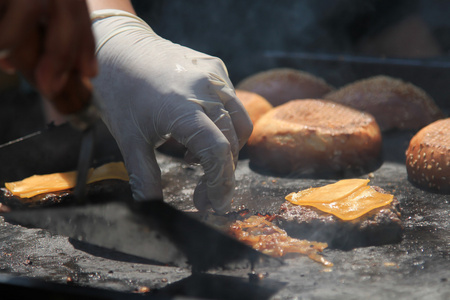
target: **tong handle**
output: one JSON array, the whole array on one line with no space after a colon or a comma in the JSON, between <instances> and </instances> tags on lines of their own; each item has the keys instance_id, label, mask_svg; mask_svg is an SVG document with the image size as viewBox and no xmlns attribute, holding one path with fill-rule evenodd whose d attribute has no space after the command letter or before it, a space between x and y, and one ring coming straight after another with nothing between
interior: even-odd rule
<instances>
[{"instance_id":1,"label":"tong handle","mask_svg":"<svg viewBox=\"0 0 450 300\"><path fill-rule=\"evenodd\" d=\"M81 75L77 70L73 70L70 74L66 83L62 90L48 99L59 113L66 115L71 115L79 113L88 107L91 101L93 88L89 78L81 76ZM18 70L32 85L36 86L35 70L37 66L39 58L42 52L43 46L43 42L42 38L44 28L36 28L32 34L27 38L26 42L16 49L10 58Z\"/></svg>"}]
</instances>

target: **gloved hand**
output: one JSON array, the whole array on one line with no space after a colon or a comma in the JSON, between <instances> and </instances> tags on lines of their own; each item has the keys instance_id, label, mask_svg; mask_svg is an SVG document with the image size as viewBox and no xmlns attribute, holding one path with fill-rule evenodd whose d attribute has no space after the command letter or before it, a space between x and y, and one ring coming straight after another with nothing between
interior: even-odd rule
<instances>
[{"instance_id":1,"label":"gloved hand","mask_svg":"<svg viewBox=\"0 0 450 300\"><path fill-rule=\"evenodd\" d=\"M225 67L221 60L173 43L160 37L142 20L126 12L115 10L102 10L92 13L94 34L97 41L97 52L99 64L99 75L93 82L100 99L98 104L104 121L117 142L123 156L129 174L134 200L141 200L162 198L161 173L155 157L154 149L170 136L187 147L188 151L197 158L204 170L204 175L200 180L194 193L194 204L201 211L210 206L217 212L223 213L229 210L235 186L234 173L239 151L251 134L252 124L244 108L236 96Z\"/></svg>"}]
</instances>

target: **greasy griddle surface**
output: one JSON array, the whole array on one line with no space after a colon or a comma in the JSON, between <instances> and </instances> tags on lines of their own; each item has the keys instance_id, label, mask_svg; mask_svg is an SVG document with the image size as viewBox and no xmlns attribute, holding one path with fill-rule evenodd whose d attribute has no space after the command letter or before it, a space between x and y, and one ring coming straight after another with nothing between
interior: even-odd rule
<instances>
[{"instance_id":1,"label":"greasy griddle surface","mask_svg":"<svg viewBox=\"0 0 450 300\"><path fill-rule=\"evenodd\" d=\"M266 298L277 299L310 298L331 299L355 299L365 297L373 299L384 299L396 297L414 299L445 299L450 297L450 210L449 195L441 195L424 191L415 187L408 181L404 164L404 151L413 133L388 133L384 137L384 163L370 175L371 185L376 185L395 195L403 206L402 217L405 227L403 239L399 244L354 249L350 251L324 250L325 257L334 263L334 267L327 268L305 257L293 257L286 259L286 265L278 268L265 267L256 270L262 273L268 272L268 279L281 283L273 294L266 292ZM100 249L58 236L54 236L42 230L25 228L4 223L0 227L0 269L2 273L35 277L65 284L68 277L76 284L120 291L131 292L141 286L146 286L152 289L169 288L190 276L190 270L153 264L145 260L104 249ZM246 208L253 212L275 213L288 193L313 186L323 185L336 181L332 179L296 178L281 178L252 169L247 159L241 159L236 170L237 186L233 207L237 210ZM167 201L178 207L189 211L193 209L191 198L197 180L202 174L201 167L184 164L180 159L157 153L162 171L165 197ZM249 269L215 270L210 274L218 274L234 278L248 278ZM205 289L203 285L186 280L195 289ZM259 288L249 286L260 298ZM215 288L220 291L220 279Z\"/></svg>"}]
</instances>

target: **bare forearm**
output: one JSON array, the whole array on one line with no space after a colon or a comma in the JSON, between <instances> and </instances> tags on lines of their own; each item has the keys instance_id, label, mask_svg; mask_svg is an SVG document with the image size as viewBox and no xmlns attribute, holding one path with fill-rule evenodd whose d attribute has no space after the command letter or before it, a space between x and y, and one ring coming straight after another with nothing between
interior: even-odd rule
<instances>
[{"instance_id":1,"label":"bare forearm","mask_svg":"<svg viewBox=\"0 0 450 300\"><path fill-rule=\"evenodd\" d=\"M132 5L130 0L87 0L87 2L89 9L90 13L91 12L95 10L106 9L117 9L126 11L135 14L135 11Z\"/></svg>"}]
</instances>

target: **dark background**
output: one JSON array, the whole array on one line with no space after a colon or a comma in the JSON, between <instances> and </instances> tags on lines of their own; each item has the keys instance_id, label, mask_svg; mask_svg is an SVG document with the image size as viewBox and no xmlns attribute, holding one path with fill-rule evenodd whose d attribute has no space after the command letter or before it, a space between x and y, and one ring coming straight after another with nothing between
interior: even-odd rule
<instances>
[{"instance_id":1,"label":"dark background","mask_svg":"<svg viewBox=\"0 0 450 300\"><path fill-rule=\"evenodd\" d=\"M236 82L257 71L272 67L264 58L269 51L326 53L399 57L446 58L450 52L450 22L448 16L450 9L450 2L442 0L303 0L260 1L256 0L239 1L235 0L218 0L214 1L200 0L185 1L181 0L154 0L150 1L134 0L133 2L139 15L150 24L159 35L175 42L223 59L229 70L231 79ZM394 49L387 47L380 49L374 46L362 46L370 43L372 39L384 34L409 18L418 18L437 46L432 49L428 47L414 47L410 44L402 45L405 49ZM410 36L415 42L419 37L416 28L411 28Z\"/></svg>"},{"instance_id":2,"label":"dark background","mask_svg":"<svg viewBox=\"0 0 450 300\"><path fill-rule=\"evenodd\" d=\"M446 87L450 81L450 22L448 16L450 9L450 0L413 0L409 1L375 0L273 0L266 1L250 0L189 0L133 0L138 15L150 24L157 34L174 42L220 58L226 63L233 84L238 84L240 80L256 72L276 67L290 67L304 70L324 78L331 84L338 87L357 79L381 73L401 78L423 88L432 95L440 107L446 111L450 111L450 101ZM46 125L38 95L16 75L10 76L0 73L0 143L4 143L40 129ZM432 68L396 66L391 68L389 61L384 65L336 61L342 54L348 57L410 59L436 63ZM328 60L296 57L298 53L310 55L337 55Z\"/></svg>"}]
</instances>

